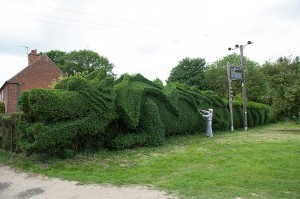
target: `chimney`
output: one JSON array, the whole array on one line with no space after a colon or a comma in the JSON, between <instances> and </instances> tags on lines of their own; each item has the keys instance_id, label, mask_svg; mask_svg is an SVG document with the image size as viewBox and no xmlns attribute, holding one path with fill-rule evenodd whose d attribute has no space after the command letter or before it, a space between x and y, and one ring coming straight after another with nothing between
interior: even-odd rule
<instances>
[{"instance_id":1,"label":"chimney","mask_svg":"<svg viewBox=\"0 0 300 199\"><path fill-rule=\"evenodd\" d=\"M33 62L39 58L39 56L37 52L37 49L33 50L32 49L28 56L28 65L32 64Z\"/></svg>"}]
</instances>

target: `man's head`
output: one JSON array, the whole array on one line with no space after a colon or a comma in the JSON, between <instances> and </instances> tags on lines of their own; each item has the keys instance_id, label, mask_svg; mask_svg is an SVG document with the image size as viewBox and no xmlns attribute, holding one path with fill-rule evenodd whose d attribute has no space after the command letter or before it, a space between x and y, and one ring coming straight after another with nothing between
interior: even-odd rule
<instances>
[{"instance_id":1,"label":"man's head","mask_svg":"<svg viewBox=\"0 0 300 199\"><path fill-rule=\"evenodd\" d=\"M211 108L207 110L211 113L213 113L213 109L212 110Z\"/></svg>"}]
</instances>

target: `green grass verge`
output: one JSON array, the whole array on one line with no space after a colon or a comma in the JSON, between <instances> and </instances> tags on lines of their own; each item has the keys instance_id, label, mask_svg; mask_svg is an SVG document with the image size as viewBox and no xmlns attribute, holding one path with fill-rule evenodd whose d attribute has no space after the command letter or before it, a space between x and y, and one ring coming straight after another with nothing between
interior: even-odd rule
<instances>
[{"instance_id":1,"label":"green grass verge","mask_svg":"<svg viewBox=\"0 0 300 199\"><path fill-rule=\"evenodd\" d=\"M102 150L97 152L82 153L71 159L49 159L41 161L35 157L26 157L21 154L17 155L0 150L0 163L15 168L19 168L53 177L70 180L75 180L81 183L92 183L122 185L146 185L169 192L184 198L281 198L300 198L300 125L281 123L250 129L246 132L242 130L218 133L211 139L200 135L176 137L169 138L164 146L152 148L142 148L113 151Z\"/></svg>"}]
</instances>

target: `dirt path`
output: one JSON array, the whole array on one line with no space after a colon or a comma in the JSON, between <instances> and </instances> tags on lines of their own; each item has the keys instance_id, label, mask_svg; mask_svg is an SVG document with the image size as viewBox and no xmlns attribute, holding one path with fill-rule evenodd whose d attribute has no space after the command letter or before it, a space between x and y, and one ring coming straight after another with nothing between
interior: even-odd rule
<instances>
[{"instance_id":1,"label":"dirt path","mask_svg":"<svg viewBox=\"0 0 300 199\"><path fill-rule=\"evenodd\" d=\"M88 185L78 185L78 183L74 181L65 181L55 178L50 178L35 174L31 173L25 173L21 171L17 171L13 170L6 166L0 166L0 199L24 199L28 198L33 199L81 199L85 198L90 199L120 199L157 199L176 198L168 195L166 193L150 189L146 187L116 187L110 186Z\"/></svg>"}]
</instances>

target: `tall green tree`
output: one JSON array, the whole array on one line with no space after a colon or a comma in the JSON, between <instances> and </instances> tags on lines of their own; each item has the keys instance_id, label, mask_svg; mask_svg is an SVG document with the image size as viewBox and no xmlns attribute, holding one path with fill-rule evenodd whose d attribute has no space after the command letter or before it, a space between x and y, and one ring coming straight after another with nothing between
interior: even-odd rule
<instances>
[{"instance_id":1,"label":"tall green tree","mask_svg":"<svg viewBox=\"0 0 300 199\"><path fill-rule=\"evenodd\" d=\"M171 71L169 78L168 76L168 81L171 82L177 82L198 88L199 89L203 89L205 88L204 83L204 73L206 65L206 63L205 59L199 58L188 58L188 57L178 62L178 65L174 67Z\"/></svg>"},{"instance_id":2,"label":"tall green tree","mask_svg":"<svg viewBox=\"0 0 300 199\"><path fill-rule=\"evenodd\" d=\"M105 57L100 55L96 52L90 50L86 50L72 51L67 53L62 51L57 50L53 50L45 53L57 64L57 65L65 74L70 75L78 74L85 75L89 74L94 71L98 69L103 68L109 73L107 74L113 74L112 69L113 71L114 65L115 64L110 63L108 59Z\"/></svg>"},{"instance_id":3,"label":"tall green tree","mask_svg":"<svg viewBox=\"0 0 300 199\"><path fill-rule=\"evenodd\" d=\"M45 52L50 59L59 67L65 64L65 60L64 56L65 57L67 53L63 51L57 50L50 50L52 51ZM40 54L42 54L41 52Z\"/></svg>"},{"instance_id":4,"label":"tall green tree","mask_svg":"<svg viewBox=\"0 0 300 199\"><path fill-rule=\"evenodd\" d=\"M240 56L235 53L224 57L209 65L205 71L204 76L204 83L208 90L212 90L220 96L227 99L228 93L227 70L227 62L229 62L230 66L240 66ZM258 63L251 60L244 56L244 63L246 84L247 94L247 98L252 101L262 102L262 97L266 91L266 79L261 72L261 68ZM234 93L236 97L241 97L242 88L241 87L241 82L237 81L232 81L232 85Z\"/></svg>"},{"instance_id":5,"label":"tall green tree","mask_svg":"<svg viewBox=\"0 0 300 199\"><path fill-rule=\"evenodd\" d=\"M267 78L267 91L265 94L265 101L272 105L274 112L277 117L285 115L299 115L300 109L300 65L299 56L294 59L285 57L281 57L275 62L266 62L263 66L263 70L264 74Z\"/></svg>"}]
</instances>

